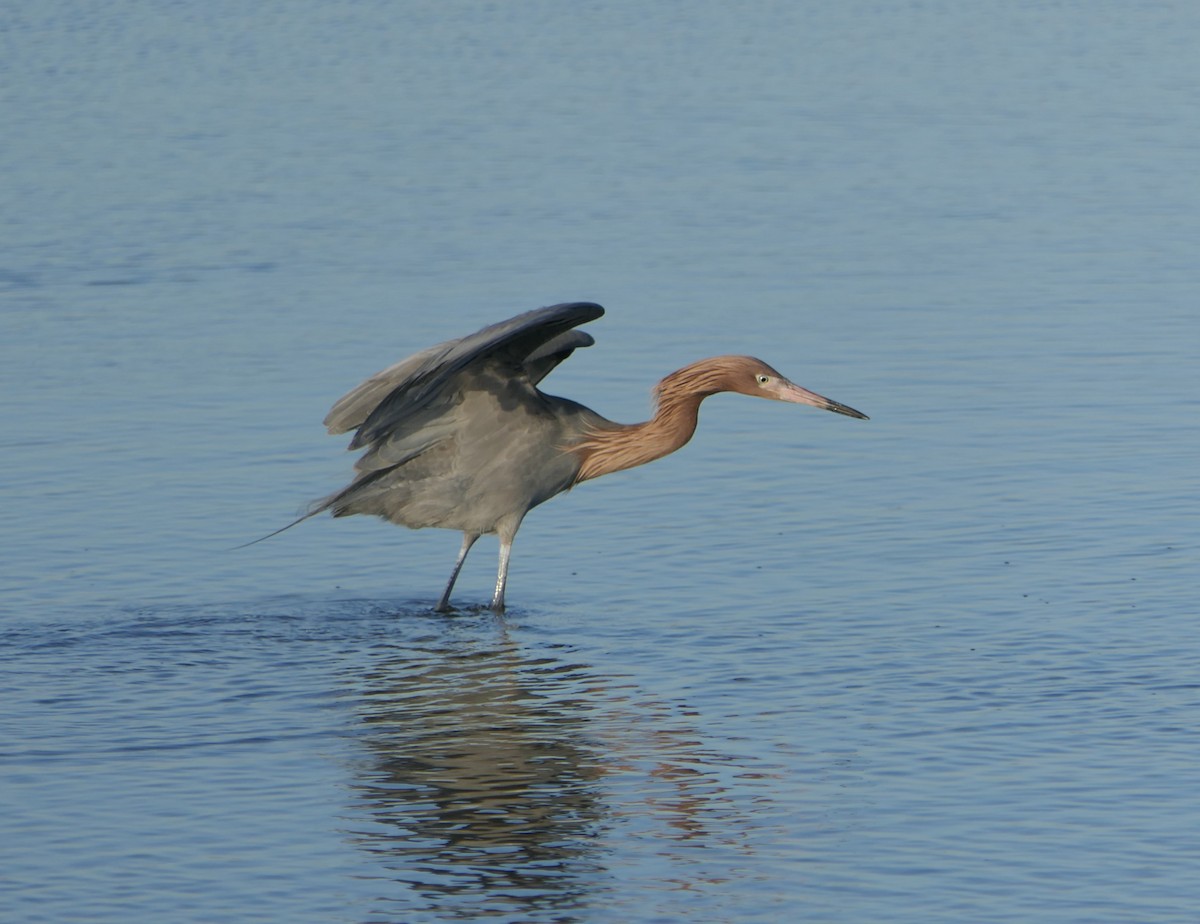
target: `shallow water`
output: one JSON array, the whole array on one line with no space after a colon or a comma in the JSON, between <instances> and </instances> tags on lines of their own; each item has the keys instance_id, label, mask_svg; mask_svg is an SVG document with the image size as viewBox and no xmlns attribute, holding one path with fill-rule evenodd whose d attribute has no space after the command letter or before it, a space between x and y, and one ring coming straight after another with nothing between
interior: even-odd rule
<instances>
[{"instance_id":1,"label":"shallow water","mask_svg":"<svg viewBox=\"0 0 1200 924\"><path fill-rule=\"evenodd\" d=\"M6 921L657 921L1191 921L1200 898L1197 567L1196 184L1199 17L1189 7L1037 4L991 10L859 4L691 8L344 4L95 9L63 0L11 15L1 25L0 384L3 388L0 572L0 889ZM350 462L318 424L337 395L408 352L534 306L573 298L606 304L596 340L545 383L620 421L642 419L654 379L704 354L756 353L802 384L871 414L870 422L723 395L706 403L696 439L668 460L585 485L533 512L517 540L505 618L477 608L490 594L496 544L481 541L460 578L455 616L430 613L459 543L453 534L323 518L236 552L345 480Z\"/></svg>"}]
</instances>

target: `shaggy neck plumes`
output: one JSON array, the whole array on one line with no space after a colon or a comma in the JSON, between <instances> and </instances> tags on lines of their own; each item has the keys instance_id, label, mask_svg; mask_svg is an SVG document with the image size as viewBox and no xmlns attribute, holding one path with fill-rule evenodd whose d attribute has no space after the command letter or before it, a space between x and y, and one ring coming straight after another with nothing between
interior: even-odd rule
<instances>
[{"instance_id":1,"label":"shaggy neck plumes","mask_svg":"<svg viewBox=\"0 0 1200 924\"><path fill-rule=\"evenodd\" d=\"M620 425L591 431L571 449L583 458L576 482L583 481L650 462L677 450L689 441L696 428L700 403L708 396L730 389L728 361L731 357L720 357L699 361L670 374L655 387L656 410L652 420L632 425Z\"/></svg>"}]
</instances>

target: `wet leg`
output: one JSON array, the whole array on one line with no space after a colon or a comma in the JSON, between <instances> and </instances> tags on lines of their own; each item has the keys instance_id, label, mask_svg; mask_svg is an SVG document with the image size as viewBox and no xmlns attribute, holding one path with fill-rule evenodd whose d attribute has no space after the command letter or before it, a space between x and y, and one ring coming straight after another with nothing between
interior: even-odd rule
<instances>
[{"instance_id":1,"label":"wet leg","mask_svg":"<svg viewBox=\"0 0 1200 924\"><path fill-rule=\"evenodd\" d=\"M449 612L451 608L449 604L450 596L462 566L469 551L478 538L480 534L464 532L463 541L455 564L445 589L439 601L435 607L436 612Z\"/></svg>"}]
</instances>

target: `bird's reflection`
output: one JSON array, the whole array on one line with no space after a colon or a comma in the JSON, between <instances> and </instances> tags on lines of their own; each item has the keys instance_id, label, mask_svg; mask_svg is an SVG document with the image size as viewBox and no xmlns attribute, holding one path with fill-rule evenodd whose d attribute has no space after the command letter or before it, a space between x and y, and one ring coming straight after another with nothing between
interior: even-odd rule
<instances>
[{"instance_id":1,"label":"bird's reflection","mask_svg":"<svg viewBox=\"0 0 1200 924\"><path fill-rule=\"evenodd\" d=\"M520 896L568 901L594 870L604 811L595 783L605 770L587 739L584 688L589 680L581 667L552 659L523 659L512 642L493 633L491 638L467 641L438 638L383 658L363 683L362 732L372 760L360 779L359 800L374 824L355 835L358 841L428 899L451 893L457 906L470 894L505 907Z\"/></svg>"},{"instance_id":2,"label":"bird's reflection","mask_svg":"<svg viewBox=\"0 0 1200 924\"><path fill-rule=\"evenodd\" d=\"M614 827L629 828L629 836L651 835L658 848L673 840L725 846L744 835L713 765L720 760L700 746L691 730L657 717L636 690L601 680L562 649L546 647L533 654L510 641L501 625L481 619L462 635L440 634L406 641L403 649L386 649L366 676L358 675L362 740L369 757L357 774L353 838L406 887L406 903L418 895L425 910L479 917L552 908L561 914L590 903L597 889L608 887ZM708 873L695 869L692 874L711 883Z\"/></svg>"}]
</instances>

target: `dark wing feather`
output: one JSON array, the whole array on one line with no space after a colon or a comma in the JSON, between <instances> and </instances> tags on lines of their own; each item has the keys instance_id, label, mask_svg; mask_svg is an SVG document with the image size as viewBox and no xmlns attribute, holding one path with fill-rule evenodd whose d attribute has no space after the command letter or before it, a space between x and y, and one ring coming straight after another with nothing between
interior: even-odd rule
<instances>
[{"instance_id":1,"label":"dark wing feather","mask_svg":"<svg viewBox=\"0 0 1200 924\"><path fill-rule=\"evenodd\" d=\"M579 346L585 346L592 339L586 335L558 339L575 327L601 317L604 309L598 304L580 302L561 304L533 310L485 328L471 335L423 351L382 373L339 401L325 421L331 429L360 414L348 412L351 407L358 412L366 410L367 399L373 399L385 383L392 388L363 419L350 445L351 450L360 448L379 439L431 404L449 399L453 395L447 389L461 373L476 365L492 362L507 362L519 367L532 359L531 366L523 370L534 381L539 380Z\"/></svg>"},{"instance_id":2,"label":"dark wing feather","mask_svg":"<svg viewBox=\"0 0 1200 924\"><path fill-rule=\"evenodd\" d=\"M338 434L357 429L388 394L409 381L418 369L435 357L444 354L456 341L448 341L419 352L374 375L338 400L323 421L330 434ZM524 364L531 383L536 385L576 349L594 345L594 339L584 331L571 330L554 338L532 352L526 359Z\"/></svg>"},{"instance_id":3,"label":"dark wing feather","mask_svg":"<svg viewBox=\"0 0 1200 924\"><path fill-rule=\"evenodd\" d=\"M584 331L571 330L552 339L531 353L523 363L531 383L536 385L577 349L591 346L596 341Z\"/></svg>"}]
</instances>

